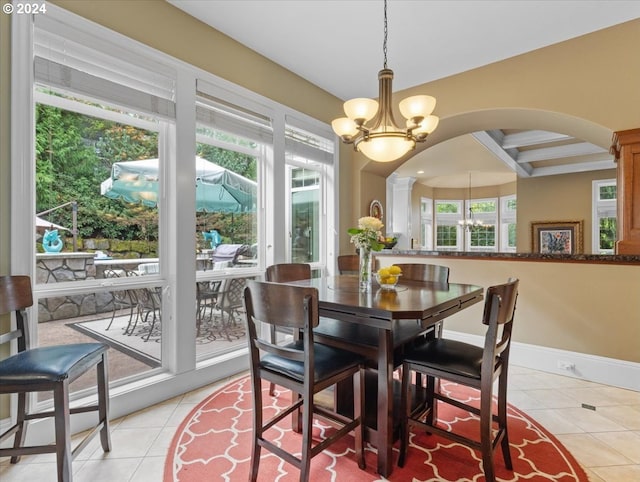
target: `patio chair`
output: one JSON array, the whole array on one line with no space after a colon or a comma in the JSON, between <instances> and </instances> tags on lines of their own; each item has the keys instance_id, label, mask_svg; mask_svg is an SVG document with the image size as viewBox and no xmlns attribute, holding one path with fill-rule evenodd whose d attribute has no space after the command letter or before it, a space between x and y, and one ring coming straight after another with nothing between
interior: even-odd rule
<instances>
[{"instance_id":1,"label":"patio chair","mask_svg":"<svg viewBox=\"0 0 640 482\"><path fill-rule=\"evenodd\" d=\"M201 330L202 324L205 320L207 309L210 311L209 319L211 319L219 296L222 280L211 280L209 281L200 281L196 283L197 307L197 312L196 316L197 336L201 336ZM218 261L213 263L213 271L226 269L230 265L230 261Z\"/></svg>"},{"instance_id":2,"label":"patio chair","mask_svg":"<svg viewBox=\"0 0 640 482\"><path fill-rule=\"evenodd\" d=\"M137 303L134 293L130 290L117 290L112 292L113 300L113 307L111 319L105 330L108 331L111 327L117 312L125 308L129 308L129 318L127 326L124 330L125 334L130 329ZM110 268L104 269L104 278L119 278L126 275L125 270L115 270Z\"/></svg>"},{"instance_id":3,"label":"patio chair","mask_svg":"<svg viewBox=\"0 0 640 482\"><path fill-rule=\"evenodd\" d=\"M17 353L0 360L0 394L17 394L17 409L16 422L0 435L0 442L14 435L13 447L0 448L0 457L10 456L12 465L17 463L22 455L56 453L58 482L72 482L72 461L85 446L99 433L103 450L108 453L111 447L108 413L109 404L107 366L107 345L103 343L83 343L31 348L29 325L26 309L33 305L30 277L24 276L1 276L0 281L0 315L15 313L16 329L0 336L0 345L17 340ZM97 382L98 400L96 405L69 408L69 384L95 366L97 370ZM54 418L55 432L55 443L49 445L25 446L26 432L29 420ZM97 424L72 451L71 446L70 414L97 411L98 419ZM27 393L53 391L53 410L31 414L28 409Z\"/></svg>"},{"instance_id":4,"label":"patio chair","mask_svg":"<svg viewBox=\"0 0 640 482\"><path fill-rule=\"evenodd\" d=\"M218 298L216 303L216 307L220 315L220 322L219 327L223 335L228 341L232 341L229 330L232 324L237 325L236 315L244 311L243 302L243 291L246 284L246 278L228 278L223 280L218 293Z\"/></svg>"}]
</instances>

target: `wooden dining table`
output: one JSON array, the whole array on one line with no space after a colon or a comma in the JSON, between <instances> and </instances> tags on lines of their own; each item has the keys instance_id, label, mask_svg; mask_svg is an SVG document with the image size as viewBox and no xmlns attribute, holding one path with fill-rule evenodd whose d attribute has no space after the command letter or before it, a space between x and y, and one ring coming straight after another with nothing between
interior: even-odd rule
<instances>
[{"instance_id":1,"label":"wooden dining table","mask_svg":"<svg viewBox=\"0 0 640 482\"><path fill-rule=\"evenodd\" d=\"M318 288L320 324L314 331L314 336L317 341L360 353L366 356L377 373L377 389L367 391L365 405L376 407L373 422L367 428L368 440L378 449L377 468L379 474L386 477L392 472L392 448L394 441L394 402L393 391L394 353L404 345L419 336L438 322L482 300L483 288L478 286L458 283L400 282L393 291L381 290L374 281L371 291L363 293L359 289L358 277L354 275L342 275L299 281L292 283ZM342 402L338 397L336 403L339 410Z\"/></svg>"}]
</instances>

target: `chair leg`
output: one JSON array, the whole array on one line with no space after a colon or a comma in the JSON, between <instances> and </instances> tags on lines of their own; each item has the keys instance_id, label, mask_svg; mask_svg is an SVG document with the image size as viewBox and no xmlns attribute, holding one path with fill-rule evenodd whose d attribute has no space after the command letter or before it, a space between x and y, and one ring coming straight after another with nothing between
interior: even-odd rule
<instances>
[{"instance_id":1,"label":"chair leg","mask_svg":"<svg viewBox=\"0 0 640 482\"><path fill-rule=\"evenodd\" d=\"M481 387L480 440L484 474L487 482L494 482L495 480L492 439L492 400L491 379L485 382L485 386Z\"/></svg>"},{"instance_id":2,"label":"chair leg","mask_svg":"<svg viewBox=\"0 0 640 482\"><path fill-rule=\"evenodd\" d=\"M355 429L354 433L356 457L360 469L365 469L366 467L364 450L365 430L365 410L364 395L365 369L361 368L354 376L354 418L360 418L360 423Z\"/></svg>"},{"instance_id":3,"label":"chair leg","mask_svg":"<svg viewBox=\"0 0 640 482\"><path fill-rule=\"evenodd\" d=\"M308 393L304 393L302 426L302 442L301 457L300 478L300 482L305 482L309 480L311 458L310 453L312 446L313 411L313 394L309 389Z\"/></svg>"},{"instance_id":4,"label":"chair leg","mask_svg":"<svg viewBox=\"0 0 640 482\"><path fill-rule=\"evenodd\" d=\"M72 457L70 435L69 388L68 380L66 379L57 384L53 392L54 397L56 453L57 463L57 472L58 482L72 482Z\"/></svg>"},{"instance_id":5,"label":"chair leg","mask_svg":"<svg viewBox=\"0 0 640 482\"><path fill-rule=\"evenodd\" d=\"M434 425L437 420L437 401L434 397L438 381L435 377L431 376L426 376L426 396L425 403L429 410L426 416L425 424L430 425Z\"/></svg>"},{"instance_id":6,"label":"chair leg","mask_svg":"<svg viewBox=\"0 0 640 482\"><path fill-rule=\"evenodd\" d=\"M110 428L109 417L109 397L108 374L107 351L102 356L102 360L98 363L97 368L98 407L99 421L102 425L100 433L101 443L104 452L109 452L111 449Z\"/></svg>"},{"instance_id":7,"label":"chair leg","mask_svg":"<svg viewBox=\"0 0 640 482\"><path fill-rule=\"evenodd\" d=\"M398 466L403 467L405 463L407 448L408 450L409 428L409 417L411 413L411 399L409 386L410 382L411 371L408 366L404 365L402 372L402 381L400 409L401 410L400 421L400 447L398 461Z\"/></svg>"},{"instance_id":8,"label":"chair leg","mask_svg":"<svg viewBox=\"0 0 640 482\"><path fill-rule=\"evenodd\" d=\"M507 379L506 372L503 372L500 377L499 381L498 404L498 417L499 429L503 430L503 437L501 441L501 447L506 468L513 471L513 466L510 451L510 447L508 434L507 415Z\"/></svg>"},{"instance_id":9,"label":"chair leg","mask_svg":"<svg viewBox=\"0 0 640 482\"><path fill-rule=\"evenodd\" d=\"M23 446L26 435L26 427L25 423L26 411L26 393L22 392L18 394L17 416L17 420L16 424L18 428L14 436L14 448L19 448ZM10 460L10 464L15 464L19 462L22 456L12 456Z\"/></svg>"},{"instance_id":10,"label":"chair leg","mask_svg":"<svg viewBox=\"0 0 640 482\"><path fill-rule=\"evenodd\" d=\"M254 408L252 416L253 420L253 439L251 457L251 461L250 482L257 482L259 465L260 461L261 447L258 442L263 436L262 428L263 424L262 401L262 394L260 384L260 379L255 379L252 375L252 388L254 400L253 401Z\"/></svg>"}]
</instances>

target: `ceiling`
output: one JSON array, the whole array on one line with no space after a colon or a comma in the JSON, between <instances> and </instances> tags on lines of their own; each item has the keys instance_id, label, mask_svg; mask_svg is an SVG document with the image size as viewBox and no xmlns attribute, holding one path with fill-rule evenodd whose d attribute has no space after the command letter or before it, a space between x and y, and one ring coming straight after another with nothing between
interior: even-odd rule
<instances>
[{"instance_id":1,"label":"ceiling","mask_svg":"<svg viewBox=\"0 0 640 482\"><path fill-rule=\"evenodd\" d=\"M401 90L462 72L640 17L640 3L636 0L554 0L485 1L471 0L388 0L388 65L395 73L394 90ZM383 66L383 1L375 0L166 0L175 6L343 100L355 97L378 97L377 73ZM525 177L610 168L614 167L611 156L601 148L556 132L511 130L507 129L466 135L436 145L414 156L397 169L398 175L415 177L419 182L436 187L466 187L472 171L474 185L493 185L514 181L516 176ZM428 172L420 174L424 166L429 166ZM414 61L419 52L421 62ZM335 75L337 65L341 75Z\"/></svg>"}]
</instances>

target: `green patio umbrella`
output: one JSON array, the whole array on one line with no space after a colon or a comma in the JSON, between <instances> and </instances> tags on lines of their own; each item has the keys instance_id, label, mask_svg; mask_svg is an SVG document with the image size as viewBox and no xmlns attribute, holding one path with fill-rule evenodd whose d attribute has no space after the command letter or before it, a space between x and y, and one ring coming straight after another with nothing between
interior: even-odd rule
<instances>
[{"instance_id":1,"label":"green patio umbrella","mask_svg":"<svg viewBox=\"0 0 640 482\"><path fill-rule=\"evenodd\" d=\"M238 213L254 211L256 207L257 191L257 183L205 159L196 157L196 211L201 212L211 212ZM156 207L158 198L158 159L145 159L145 160L117 162L113 164L111 176L101 183L101 194L112 199L118 199L132 203L140 203L149 207Z\"/></svg>"}]
</instances>

